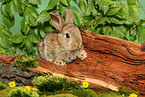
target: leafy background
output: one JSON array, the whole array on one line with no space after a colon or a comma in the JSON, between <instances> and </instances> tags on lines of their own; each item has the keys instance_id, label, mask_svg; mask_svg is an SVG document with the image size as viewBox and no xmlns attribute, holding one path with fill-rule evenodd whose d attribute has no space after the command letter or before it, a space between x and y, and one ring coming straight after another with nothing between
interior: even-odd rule
<instances>
[{"instance_id":1,"label":"leafy background","mask_svg":"<svg viewBox=\"0 0 145 97\"><path fill-rule=\"evenodd\" d=\"M76 25L79 27L82 32L86 29L88 29L99 34L108 35L119 38L134 42L139 43L145 42L145 24L144 26L145 20L145 13L142 7L144 7L145 9L145 1L143 0L0 0L1 10L0 19L1 17L0 24L0 53L16 55L20 55L22 53L26 56L30 56L37 57L37 45L44 36L48 33L55 29L52 24L50 20L50 12L59 13L64 19L65 15L64 9L67 8L71 9L73 12L75 26ZM142 6L139 5L141 4Z\"/></svg>"}]
</instances>

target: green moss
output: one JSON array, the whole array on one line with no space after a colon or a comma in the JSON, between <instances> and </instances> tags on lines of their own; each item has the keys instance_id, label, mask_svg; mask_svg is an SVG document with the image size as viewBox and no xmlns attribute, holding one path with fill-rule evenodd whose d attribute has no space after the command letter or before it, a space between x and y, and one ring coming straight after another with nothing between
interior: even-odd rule
<instances>
[{"instance_id":1,"label":"green moss","mask_svg":"<svg viewBox=\"0 0 145 97\"><path fill-rule=\"evenodd\" d=\"M71 94L59 94L55 95L51 95L46 97L77 97L79 96L75 96Z\"/></svg>"},{"instance_id":2,"label":"green moss","mask_svg":"<svg viewBox=\"0 0 145 97\"><path fill-rule=\"evenodd\" d=\"M24 89L20 88L18 89L16 89L12 91L9 93L9 97L39 97L38 93L34 91L32 91L26 92Z\"/></svg>"},{"instance_id":3,"label":"green moss","mask_svg":"<svg viewBox=\"0 0 145 97\"><path fill-rule=\"evenodd\" d=\"M97 97L97 94L93 91L89 89L80 89L76 90L71 90L71 92L72 94L77 96L80 97Z\"/></svg>"},{"instance_id":4,"label":"green moss","mask_svg":"<svg viewBox=\"0 0 145 97\"><path fill-rule=\"evenodd\" d=\"M100 97L125 97L116 93L104 93L97 96Z\"/></svg>"},{"instance_id":5,"label":"green moss","mask_svg":"<svg viewBox=\"0 0 145 97\"><path fill-rule=\"evenodd\" d=\"M0 90L2 90L8 88L8 87L5 83L1 82L0 83Z\"/></svg>"},{"instance_id":6,"label":"green moss","mask_svg":"<svg viewBox=\"0 0 145 97\"><path fill-rule=\"evenodd\" d=\"M12 88L8 88L0 91L0 97L8 97L8 94L12 91L16 89L20 88L20 87L14 87ZM25 87L21 87L22 88L23 88Z\"/></svg>"},{"instance_id":7,"label":"green moss","mask_svg":"<svg viewBox=\"0 0 145 97\"><path fill-rule=\"evenodd\" d=\"M133 93L139 96L139 92L131 89L128 87L119 87L118 90L119 90L118 93L121 94L128 96L131 94L133 94Z\"/></svg>"},{"instance_id":8,"label":"green moss","mask_svg":"<svg viewBox=\"0 0 145 97\"><path fill-rule=\"evenodd\" d=\"M27 57L29 58L20 58L15 60L14 62L15 63L11 65L15 67L16 67L21 70L31 70L31 68L37 68L38 63L37 60L31 57Z\"/></svg>"},{"instance_id":9,"label":"green moss","mask_svg":"<svg viewBox=\"0 0 145 97\"><path fill-rule=\"evenodd\" d=\"M77 83L69 81L65 78L53 76L40 76L35 78L34 78L32 82L33 85L37 87L40 91L48 91L52 92L58 90L63 90L61 89L66 90L67 90L75 88L75 86Z\"/></svg>"}]
</instances>

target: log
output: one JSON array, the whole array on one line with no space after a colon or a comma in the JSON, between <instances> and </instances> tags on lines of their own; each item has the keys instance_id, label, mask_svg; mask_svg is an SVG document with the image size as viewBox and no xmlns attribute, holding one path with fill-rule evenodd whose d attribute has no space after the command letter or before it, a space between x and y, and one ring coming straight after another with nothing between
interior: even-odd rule
<instances>
[{"instance_id":1,"label":"log","mask_svg":"<svg viewBox=\"0 0 145 97\"><path fill-rule=\"evenodd\" d=\"M118 91L117 87L121 86L125 86L129 87L134 90L139 91L140 91L141 94L145 95L145 52L142 52L141 45L130 41L126 41L122 39L114 38L116 37L107 36L103 35L91 34L91 32L86 30L86 32L82 33L84 48L86 51L88 55L86 59L82 61L78 59L72 63L68 64L65 66L58 66L50 62L42 60L38 58L37 60L39 63L38 69L34 69L31 71L36 72L41 72L58 76L64 76L68 78L69 80L82 81L87 81L89 82L91 86L101 86L110 89L114 91ZM11 63L12 59L10 62L6 61L7 63Z\"/></svg>"}]
</instances>

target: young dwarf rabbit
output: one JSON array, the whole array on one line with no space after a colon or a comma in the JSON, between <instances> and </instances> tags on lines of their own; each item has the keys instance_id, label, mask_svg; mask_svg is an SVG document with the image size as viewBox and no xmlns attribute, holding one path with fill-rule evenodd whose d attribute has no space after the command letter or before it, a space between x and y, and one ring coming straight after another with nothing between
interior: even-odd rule
<instances>
[{"instance_id":1,"label":"young dwarf rabbit","mask_svg":"<svg viewBox=\"0 0 145 97\"><path fill-rule=\"evenodd\" d=\"M59 15L55 13L50 13L51 15L51 19L52 23L57 30L47 34L41 41L38 45L39 57L42 59L53 62L57 65L58 65L62 66L68 64L66 63L70 63L77 58L84 60L87 56L87 54L83 48L82 39L81 34L78 28L73 23L73 15L71 10L70 9L66 9L65 11L66 15L66 21L64 21L62 17Z\"/></svg>"}]
</instances>

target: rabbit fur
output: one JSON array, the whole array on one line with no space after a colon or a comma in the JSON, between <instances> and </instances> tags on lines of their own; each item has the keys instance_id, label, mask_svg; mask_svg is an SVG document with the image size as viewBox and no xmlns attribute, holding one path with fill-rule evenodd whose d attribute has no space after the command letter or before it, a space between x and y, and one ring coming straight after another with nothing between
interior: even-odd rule
<instances>
[{"instance_id":1,"label":"rabbit fur","mask_svg":"<svg viewBox=\"0 0 145 97\"><path fill-rule=\"evenodd\" d=\"M39 58L52 62L53 62L57 65L58 65L62 66L72 62L77 58L84 60L87 56L87 54L83 48L82 39L81 34L78 28L78 27L73 24L73 15L71 10L70 9L66 9L65 11L66 15L66 20L64 21L62 17L59 15L55 13L50 13L51 15L51 19L52 23L57 30L46 34L45 36L38 45L38 50Z\"/></svg>"}]
</instances>

